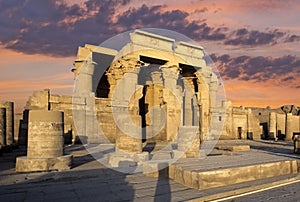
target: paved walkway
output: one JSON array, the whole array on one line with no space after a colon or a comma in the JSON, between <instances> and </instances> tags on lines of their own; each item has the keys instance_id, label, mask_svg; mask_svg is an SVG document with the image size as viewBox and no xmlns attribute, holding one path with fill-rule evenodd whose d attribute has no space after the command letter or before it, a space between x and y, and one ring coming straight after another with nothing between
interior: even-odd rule
<instances>
[{"instance_id":1,"label":"paved walkway","mask_svg":"<svg viewBox=\"0 0 300 202\"><path fill-rule=\"evenodd\" d=\"M153 178L144 176L140 174L131 175L120 173L105 167L95 160L84 150L82 146L75 145L68 148L68 151L74 155L74 168L69 171L59 172L45 172L22 174L18 174L14 172L14 159L16 155L25 155L21 150L13 153L5 154L0 158L0 201L144 201L185 201L217 193L226 191L240 187L263 182L253 182L246 184L201 191L185 187L184 186L166 178ZM292 144L281 142L275 144L275 142L231 141L227 142L223 141L219 144L238 144L249 143L254 150L250 152L238 153L231 156L218 154L219 151L215 151L212 155L203 160L198 160L203 169L215 169L221 166L238 165L242 160L250 164L255 163L258 159L274 161L275 158L286 159L290 158L298 159L300 157L292 154ZM264 182L272 181L277 179L269 179ZM286 178L286 176L282 176L280 179ZM251 161L245 158L249 157ZM219 159L218 164L216 159Z\"/></svg>"}]
</instances>

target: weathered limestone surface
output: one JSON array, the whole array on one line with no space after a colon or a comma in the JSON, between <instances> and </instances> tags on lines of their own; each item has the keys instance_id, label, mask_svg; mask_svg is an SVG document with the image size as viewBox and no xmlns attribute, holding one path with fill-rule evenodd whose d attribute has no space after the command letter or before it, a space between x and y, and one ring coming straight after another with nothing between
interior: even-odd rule
<instances>
[{"instance_id":1,"label":"weathered limestone surface","mask_svg":"<svg viewBox=\"0 0 300 202\"><path fill-rule=\"evenodd\" d=\"M287 122L286 120L286 136L285 140L290 141L291 141L293 136L293 132L299 132L300 130L299 131L300 123L300 116L296 116L291 113L288 113L286 118Z\"/></svg>"},{"instance_id":2,"label":"weathered limestone surface","mask_svg":"<svg viewBox=\"0 0 300 202\"><path fill-rule=\"evenodd\" d=\"M260 139L260 137L262 133L262 129L260 125L259 120L253 115L252 110L244 107L233 107L231 101L227 101L223 103L225 105L226 109L226 115L225 120L223 132L220 138L221 139Z\"/></svg>"},{"instance_id":3,"label":"weathered limestone surface","mask_svg":"<svg viewBox=\"0 0 300 202\"><path fill-rule=\"evenodd\" d=\"M56 111L34 110L29 112L28 137L28 142L27 157L18 157L16 163L16 171L19 172L44 171L55 170L62 170L69 169L71 165L72 160L72 156L63 156L64 151L63 150L64 143L63 138L63 113Z\"/></svg>"},{"instance_id":4,"label":"weathered limestone surface","mask_svg":"<svg viewBox=\"0 0 300 202\"><path fill-rule=\"evenodd\" d=\"M140 116L134 116L135 120L128 120L128 116L120 114L119 114L117 118L117 123L116 144L116 150L128 153L137 153L137 154L142 152L142 136L140 124ZM134 126L133 127L131 121L134 121L134 123L139 123Z\"/></svg>"},{"instance_id":5,"label":"weathered limestone surface","mask_svg":"<svg viewBox=\"0 0 300 202\"><path fill-rule=\"evenodd\" d=\"M206 189L225 186L246 182L279 176L283 175L294 174L298 173L297 161L289 160L288 161L284 161L245 166L226 168L208 171L200 171L196 170L197 164L193 163L187 163L190 167L185 165L177 164L176 163L169 166L168 175L169 173L169 178L188 187L201 190Z\"/></svg>"},{"instance_id":6,"label":"weathered limestone surface","mask_svg":"<svg viewBox=\"0 0 300 202\"><path fill-rule=\"evenodd\" d=\"M178 141L178 150L181 151L185 152L185 157L188 158L196 158L200 156L200 151L199 153L200 146L200 142L199 127L195 126L182 126L179 128Z\"/></svg>"},{"instance_id":7,"label":"weathered limestone surface","mask_svg":"<svg viewBox=\"0 0 300 202\"><path fill-rule=\"evenodd\" d=\"M277 128L276 130L277 122L276 114L275 112L271 112L270 115L270 123L269 134L269 138L272 139L276 139L277 137Z\"/></svg>"},{"instance_id":8,"label":"weathered limestone surface","mask_svg":"<svg viewBox=\"0 0 300 202\"><path fill-rule=\"evenodd\" d=\"M8 101L6 102L0 102L0 108L5 108L6 110L6 145L12 145L14 142L14 103L12 102L8 102Z\"/></svg>"},{"instance_id":9,"label":"weathered limestone surface","mask_svg":"<svg viewBox=\"0 0 300 202\"><path fill-rule=\"evenodd\" d=\"M4 108L0 108L0 148L6 145L6 109Z\"/></svg>"},{"instance_id":10,"label":"weathered limestone surface","mask_svg":"<svg viewBox=\"0 0 300 202\"><path fill-rule=\"evenodd\" d=\"M251 108L254 115L259 121L260 125L261 125L263 130L262 133L262 138L265 139L273 139L277 140L278 139L290 141L292 140L292 136L293 132L298 132L300 128L299 129L300 121L299 110L296 106L292 105L286 105L276 109L271 109L270 107L264 108Z\"/></svg>"},{"instance_id":11,"label":"weathered limestone surface","mask_svg":"<svg viewBox=\"0 0 300 202\"><path fill-rule=\"evenodd\" d=\"M28 149L27 154L28 158L37 158L35 157L47 158L58 157L63 155L63 112L48 111L40 110L30 111L29 118L29 126L28 133L29 131L28 142Z\"/></svg>"}]
</instances>

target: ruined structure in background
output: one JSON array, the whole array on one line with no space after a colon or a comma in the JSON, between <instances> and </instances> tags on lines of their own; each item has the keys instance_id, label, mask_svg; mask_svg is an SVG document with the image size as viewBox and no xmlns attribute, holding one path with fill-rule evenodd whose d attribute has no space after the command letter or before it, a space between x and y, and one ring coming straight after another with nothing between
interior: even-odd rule
<instances>
[{"instance_id":1,"label":"ruined structure in background","mask_svg":"<svg viewBox=\"0 0 300 202\"><path fill-rule=\"evenodd\" d=\"M300 111L296 106L292 105L285 105L280 108L274 109L268 108L270 107L264 108L251 108L253 113L257 119L258 119L260 124L263 128L262 129L262 139L276 139L274 140L280 139L290 141L292 140L293 134L295 132L300 132Z\"/></svg>"}]
</instances>

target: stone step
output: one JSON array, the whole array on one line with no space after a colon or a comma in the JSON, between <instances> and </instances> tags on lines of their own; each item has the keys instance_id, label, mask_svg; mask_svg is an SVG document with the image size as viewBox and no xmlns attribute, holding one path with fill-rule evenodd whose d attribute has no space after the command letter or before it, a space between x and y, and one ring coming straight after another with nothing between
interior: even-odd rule
<instances>
[{"instance_id":1,"label":"stone step","mask_svg":"<svg viewBox=\"0 0 300 202\"><path fill-rule=\"evenodd\" d=\"M194 165L194 169L190 167L185 167L182 165L176 163L169 166L168 171L168 177L185 186L196 189L200 190L219 187L252 181L258 180L285 175L294 174L298 173L298 166L296 160L287 160L285 161L281 161L266 163L251 165L236 167L219 169L204 171L195 169L197 168Z\"/></svg>"},{"instance_id":2,"label":"stone step","mask_svg":"<svg viewBox=\"0 0 300 202\"><path fill-rule=\"evenodd\" d=\"M160 152L156 152L150 153L150 160L168 160L173 159L173 152L171 151L158 151Z\"/></svg>"}]
</instances>

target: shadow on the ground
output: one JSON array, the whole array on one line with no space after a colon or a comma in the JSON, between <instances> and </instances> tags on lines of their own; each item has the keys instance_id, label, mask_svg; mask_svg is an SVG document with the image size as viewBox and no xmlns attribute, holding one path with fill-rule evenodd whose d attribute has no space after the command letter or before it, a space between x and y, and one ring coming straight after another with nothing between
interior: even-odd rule
<instances>
[{"instance_id":1,"label":"shadow on the ground","mask_svg":"<svg viewBox=\"0 0 300 202\"><path fill-rule=\"evenodd\" d=\"M0 186L0 201L74 201L133 201L135 194L135 192L131 184L126 181L126 175L107 168L102 168L98 169L94 169L78 171L53 172L43 173L39 173L38 177L19 183L8 185L4 185Z\"/></svg>"},{"instance_id":2,"label":"shadow on the ground","mask_svg":"<svg viewBox=\"0 0 300 202\"><path fill-rule=\"evenodd\" d=\"M299 159L300 157L300 155L295 154L293 151L293 143L291 142L281 142L263 141L256 141L254 139L252 144L250 141L250 145L251 149L253 149L262 151L270 153L274 155L292 158L295 159Z\"/></svg>"}]
</instances>

